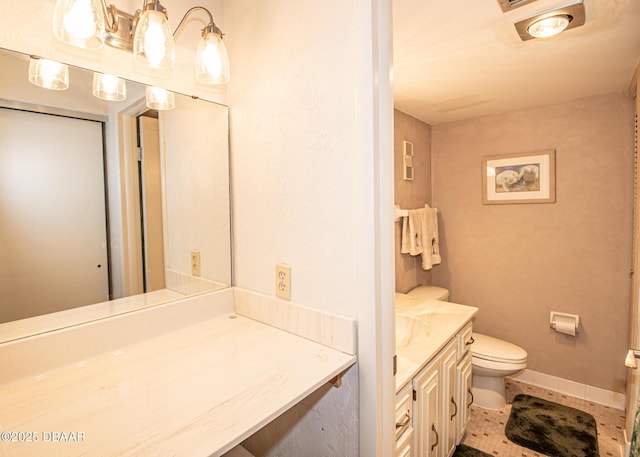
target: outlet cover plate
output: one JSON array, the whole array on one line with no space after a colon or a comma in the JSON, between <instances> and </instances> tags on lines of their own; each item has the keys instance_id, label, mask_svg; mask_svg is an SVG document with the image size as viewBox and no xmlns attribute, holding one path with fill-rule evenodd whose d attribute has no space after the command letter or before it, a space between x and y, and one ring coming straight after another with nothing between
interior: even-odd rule
<instances>
[{"instance_id":1,"label":"outlet cover plate","mask_svg":"<svg viewBox=\"0 0 640 457\"><path fill-rule=\"evenodd\" d=\"M276 278L275 280L276 296L290 301L291 287L291 267L287 265L281 264L276 264Z\"/></svg>"}]
</instances>

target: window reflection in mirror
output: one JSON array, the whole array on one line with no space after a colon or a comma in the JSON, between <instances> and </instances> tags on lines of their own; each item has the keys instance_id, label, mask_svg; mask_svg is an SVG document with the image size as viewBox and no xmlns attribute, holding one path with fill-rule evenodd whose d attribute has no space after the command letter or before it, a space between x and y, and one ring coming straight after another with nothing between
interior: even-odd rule
<instances>
[{"instance_id":1,"label":"window reflection in mirror","mask_svg":"<svg viewBox=\"0 0 640 457\"><path fill-rule=\"evenodd\" d=\"M148 110L143 86L127 80L127 98L122 101L105 101L92 96L93 71L70 67L69 90L55 91L34 86L27 79L29 56L0 49L0 342L137 309L231 285L231 267L228 144L228 112L225 106L176 94L176 108L168 111Z\"/></svg>"}]
</instances>

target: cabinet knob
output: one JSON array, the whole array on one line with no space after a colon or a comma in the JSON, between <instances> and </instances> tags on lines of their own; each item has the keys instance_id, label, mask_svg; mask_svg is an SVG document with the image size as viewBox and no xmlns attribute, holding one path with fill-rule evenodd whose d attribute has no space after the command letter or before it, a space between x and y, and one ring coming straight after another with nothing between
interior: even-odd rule
<instances>
[{"instance_id":1,"label":"cabinet knob","mask_svg":"<svg viewBox=\"0 0 640 457\"><path fill-rule=\"evenodd\" d=\"M474 400L473 394L471 388L469 387L467 391L471 398L471 399L467 405L467 407L469 407L473 404Z\"/></svg>"},{"instance_id":2,"label":"cabinet knob","mask_svg":"<svg viewBox=\"0 0 640 457\"><path fill-rule=\"evenodd\" d=\"M465 346L466 345L470 345L474 343L475 341L472 335L467 342L466 340Z\"/></svg>"}]
</instances>

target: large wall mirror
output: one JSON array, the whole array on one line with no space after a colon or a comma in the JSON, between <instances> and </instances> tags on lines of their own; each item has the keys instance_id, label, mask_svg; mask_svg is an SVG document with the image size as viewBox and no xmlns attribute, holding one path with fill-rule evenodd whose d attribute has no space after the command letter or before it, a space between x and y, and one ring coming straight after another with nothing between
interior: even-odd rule
<instances>
[{"instance_id":1,"label":"large wall mirror","mask_svg":"<svg viewBox=\"0 0 640 457\"><path fill-rule=\"evenodd\" d=\"M35 86L28 81L30 57L0 48L0 342L7 341L163 303L231 285L231 236L229 182L228 107L175 93L175 108L168 110L153 110L145 102L145 86L126 80L126 100L108 102L92 95L93 71L70 67L68 90L50 90Z\"/></svg>"}]
</instances>

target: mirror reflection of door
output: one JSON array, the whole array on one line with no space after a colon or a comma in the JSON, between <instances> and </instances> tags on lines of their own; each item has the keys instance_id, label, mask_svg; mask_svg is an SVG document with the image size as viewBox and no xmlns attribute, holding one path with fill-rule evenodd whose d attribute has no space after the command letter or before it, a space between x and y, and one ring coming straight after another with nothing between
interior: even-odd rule
<instances>
[{"instance_id":1,"label":"mirror reflection of door","mask_svg":"<svg viewBox=\"0 0 640 457\"><path fill-rule=\"evenodd\" d=\"M103 124L99 122L5 108L0 109L0 323L109 300L109 277L106 224L103 143Z\"/></svg>"},{"instance_id":2,"label":"mirror reflection of door","mask_svg":"<svg viewBox=\"0 0 640 457\"><path fill-rule=\"evenodd\" d=\"M139 170L141 221L142 248L144 291L149 292L165 288L164 244L163 237L162 202L162 186L159 135L159 125L156 113L150 112L138 117L139 152Z\"/></svg>"}]
</instances>

